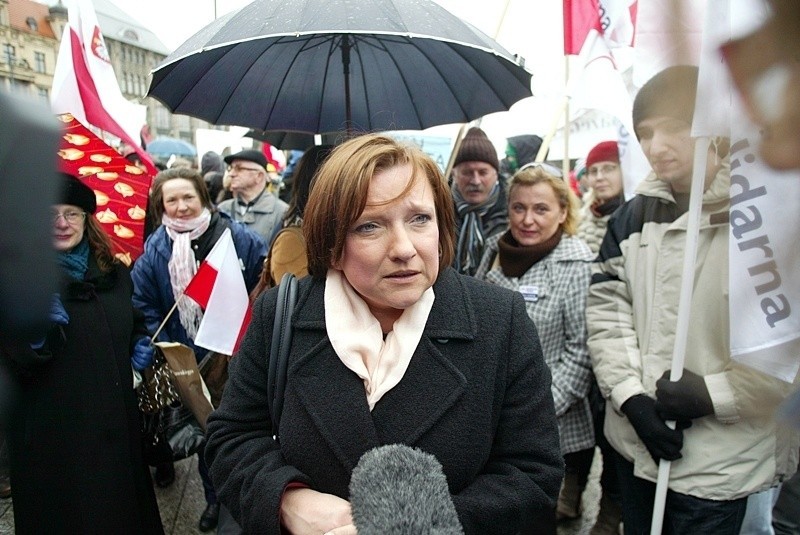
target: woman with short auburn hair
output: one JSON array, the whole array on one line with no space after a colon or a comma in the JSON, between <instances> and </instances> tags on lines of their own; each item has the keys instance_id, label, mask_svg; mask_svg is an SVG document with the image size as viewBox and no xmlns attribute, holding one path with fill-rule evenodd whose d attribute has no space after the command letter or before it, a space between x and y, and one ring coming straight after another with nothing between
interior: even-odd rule
<instances>
[{"instance_id":1,"label":"woman with short auburn hair","mask_svg":"<svg viewBox=\"0 0 800 535\"><path fill-rule=\"evenodd\" d=\"M356 534L358 514L351 509L350 476L364 454L384 445L401 444L432 454L441 464L457 519L466 534L534 533L537 512L553 508L563 471L548 370L541 353L535 327L526 315L522 296L459 274L453 268L454 217L450 189L436 164L418 148L373 133L353 139L337 147L319 170L304 216L303 227L308 246L310 275L298 281L284 391L275 393L284 400L278 429L272 427L268 366L279 288L266 291L254 303L252 319L237 356L233 359L222 405L209 417L206 453L219 495L246 532Z\"/></svg>"}]
</instances>

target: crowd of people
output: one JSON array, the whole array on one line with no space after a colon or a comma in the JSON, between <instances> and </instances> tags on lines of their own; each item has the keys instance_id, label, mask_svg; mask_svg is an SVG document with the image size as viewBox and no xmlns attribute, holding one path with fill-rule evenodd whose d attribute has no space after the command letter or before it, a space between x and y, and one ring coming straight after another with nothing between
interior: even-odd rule
<instances>
[{"instance_id":1,"label":"crowd of people","mask_svg":"<svg viewBox=\"0 0 800 535\"><path fill-rule=\"evenodd\" d=\"M511 137L503 161L482 129L473 126L461 142L449 177L420 148L374 132L306 151L296 164L287 204L271 186L269 163L262 150L203 156L201 169L181 165L160 171L153 180L148 211L151 227L142 254L129 269L113 257L111 242L95 218L95 193L74 176L59 175L59 197L50 209L50 233L60 275L45 329L35 338L2 342L1 361L19 393L0 437L0 499L13 495L16 533L164 533L152 485L171 485L175 471L170 461L148 469L142 453L142 423L135 387L137 376L154 365L154 341L177 342L191 348L199 364L210 352L195 342L204 309L181 295L222 234L230 231L251 303L252 318L237 354L223 356L229 369L223 397L210 416L198 467L206 502L197 528L232 533L356 534L363 517L417 513L407 502L388 504L355 498L373 492L369 479L351 477L369 451L397 443L433 455L443 475L443 506L455 510L461 533L556 534L559 523L579 518L592 462L602 460L600 508L591 535L650 533L660 461L672 461L663 515L664 533L785 534L798 527L798 505L780 495L797 496L800 432L776 421L775 410L797 388L730 359L727 272L731 167L725 138L708 144L685 367L680 380L670 381L695 153L690 131L698 82L697 67L675 65L656 74L638 91L633 104L634 132L652 169L633 192L624 192L617 140L602 140L587 153L581 184L539 159L539 136ZM270 346L280 306L278 284L287 271L300 278L287 357L280 423L274 422ZM371 476L400 502L406 482L377 468ZM412 479L414 466L400 466L400 473Z\"/></svg>"}]
</instances>

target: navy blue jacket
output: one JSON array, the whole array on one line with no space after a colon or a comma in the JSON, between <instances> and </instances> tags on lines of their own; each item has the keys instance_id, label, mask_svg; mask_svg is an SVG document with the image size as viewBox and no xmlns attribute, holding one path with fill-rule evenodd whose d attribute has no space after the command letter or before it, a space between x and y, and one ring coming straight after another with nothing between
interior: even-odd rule
<instances>
[{"instance_id":1,"label":"navy blue jacket","mask_svg":"<svg viewBox=\"0 0 800 535\"><path fill-rule=\"evenodd\" d=\"M135 307L144 313L149 332L154 333L175 303L167 264L172 254L172 241L167 234L166 229L162 226L155 230L146 241L143 255L136 260L131 274L134 285L133 302ZM255 287L261 271L268 247L264 239L240 224L232 221L225 214L214 213L209 228L197 241L203 241L212 245L218 240L226 228L230 228L237 255L243 268L244 281L249 293ZM198 362L206 355L207 349L193 345L181 323L176 309L157 338L158 341L168 341L181 343L193 349ZM209 248L201 253L195 251L197 261L201 262L209 252Z\"/></svg>"}]
</instances>

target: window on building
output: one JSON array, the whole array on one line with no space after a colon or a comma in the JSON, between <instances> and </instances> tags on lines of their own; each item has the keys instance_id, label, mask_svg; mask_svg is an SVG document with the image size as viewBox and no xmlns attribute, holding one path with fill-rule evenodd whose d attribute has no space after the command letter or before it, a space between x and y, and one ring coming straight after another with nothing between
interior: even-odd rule
<instances>
[{"instance_id":1,"label":"window on building","mask_svg":"<svg viewBox=\"0 0 800 535\"><path fill-rule=\"evenodd\" d=\"M46 73L45 53L41 52L34 52L35 65L35 69L37 73Z\"/></svg>"},{"instance_id":2,"label":"window on building","mask_svg":"<svg viewBox=\"0 0 800 535\"><path fill-rule=\"evenodd\" d=\"M38 30L38 24L36 20L32 17L27 17L26 20L26 24L28 28L32 31L37 32Z\"/></svg>"},{"instance_id":3,"label":"window on building","mask_svg":"<svg viewBox=\"0 0 800 535\"><path fill-rule=\"evenodd\" d=\"M130 29L126 29L123 33L123 37L130 40L134 41L138 41L139 39L138 35L134 30Z\"/></svg>"},{"instance_id":4,"label":"window on building","mask_svg":"<svg viewBox=\"0 0 800 535\"><path fill-rule=\"evenodd\" d=\"M38 87L37 89L39 98L40 98L46 102L49 98L49 92L47 88L42 87Z\"/></svg>"},{"instance_id":5,"label":"window on building","mask_svg":"<svg viewBox=\"0 0 800 535\"><path fill-rule=\"evenodd\" d=\"M167 109L163 106L159 104L155 109L155 121L157 129L164 129L169 131L170 125L170 115Z\"/></svg>"},{"instance_id":6,"label":"window on building","mask_svg":"<svg viewBox=\"0 0 800 535\"><path fill-rule=\"evenodd\" d=\"M185 131L189 131L191 128L190 121L190 117L185 115L174 115L176 124L180 130Z\"/></svg>"},{"instance_id":7,"label":"window on building","mask_svg":"<svg viewBox=\"0 0 800 535\"><path fill-rule=\"evenodd\" d=\"M2 60L6 63L10 63L16 60L16 55L15 46L7 43L3 45L3 56Z\"/></svg>"}]
</instances>

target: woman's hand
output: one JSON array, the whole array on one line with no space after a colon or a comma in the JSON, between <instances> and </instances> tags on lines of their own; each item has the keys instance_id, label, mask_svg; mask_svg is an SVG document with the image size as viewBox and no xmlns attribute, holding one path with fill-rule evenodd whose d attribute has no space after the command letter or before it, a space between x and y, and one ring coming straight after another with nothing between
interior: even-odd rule
<instances>
[{"instance_id":1,"label":"woman's hand","mask_svg":"<svg viewBox=\"0 0 800 535\"><path fill-rule=\"evenodd\" d=\"M349 502L334 495L323 493L307 488L294 488L286 491L282 500L281 507L282 523L287 530L294 535L320 535L320 533L336 535L356 535L356 529L353 523Z\"/></svg>"}]
</instances>

